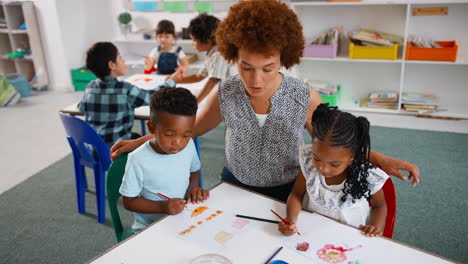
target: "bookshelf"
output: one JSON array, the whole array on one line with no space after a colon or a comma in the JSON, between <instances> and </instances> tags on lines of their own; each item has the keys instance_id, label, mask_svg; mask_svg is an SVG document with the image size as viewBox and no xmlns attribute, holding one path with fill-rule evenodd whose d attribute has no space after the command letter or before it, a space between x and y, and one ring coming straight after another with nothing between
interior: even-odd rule
<instances>
[{"instance_id":1,"label":"bookshelf","mask_svg":"<svg viewBox=\"0 0 468 264\"><path fill-rule=\"evenodd\" d=\"M439 97L440 109L444 110L431 115L463 118L468 119L468 46L468 36L465 29L468 24L468 0L418 0L410 1L396 0L392 1L378 0L364 0L360 2L328 2L292 1L291 5L302 22L306 43L310 43L315 37L332 27L343 26L348 30L354 31L363 28L367 28L399 35L404 38L404 46L399 48L399 55L397 60L358 60L345 57L338 57L333 59L304 57L296 68L296 72L299 78L329 81L342 84L341 101L339 105L343 110L352 111L397 114L412 114L401 109L401 104L396 110L360 107L360 101L372 91L394 91L399 93L400 97L403 92L413 92L432 93ZM456 62L429 61L408 61L404 59L406 52L405 48L408 36L416 35L438 40L456 40L459 46ZM448 15L442 16L412 16L413 7L433 7L436 6L448 6Z\"/></svg>"},{"instance_id":2,"label":"bookshelf","mask_svg":"<svg viewBox=\"0 0 468 264\"><path fill-rule=\"evenodd\" d=\"M13 73L21 73L25 75L29 81L39 72L36 86L40 88L46 87L48 83L48 79L46 63L43 51L42 44L35 12L33 1L0 1L0 73L4 74ZM27 48L31 50L31 54L23 57L13 59L9 58L4 54L20 49ZM28 29L18 29L24 23L26 23ZM6 23L2 22L6 19Z\"/></svg>"}]
</instances>

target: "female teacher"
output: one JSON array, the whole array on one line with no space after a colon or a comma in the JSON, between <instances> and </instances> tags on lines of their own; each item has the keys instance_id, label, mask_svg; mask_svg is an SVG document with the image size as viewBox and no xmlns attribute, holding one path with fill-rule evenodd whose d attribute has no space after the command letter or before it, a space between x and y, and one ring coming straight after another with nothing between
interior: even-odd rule
<instances>
[{"instance_id":1,"label":"female teacher","mask_svg":"<svg viewBox=\"0 0 468 264\"><path fill-rule=\"evenodd\" d=\"M284 4L276 0L250 0L239 2L231 7L227 17L219 25L216 34L216 39L219 51L228 62L237 64L239 74L221 82L217 90L212 91L206 99L206 104L197 115L195 127L192 137L198 137L213 129L223 121L225 125L225 167L222 173L223 180L286 202L299 171L298 150L304 139L304 127L311 133L312 113L322 101L317 92L300 80L280 73L280 67L288 68L300 62L304 46L302 27L295 13ZM371 152L371 161L387 173L405 180L409 178L398 170L406 170L413 179L413 185L419 181L419 170L417 166L406 161L395 159L376 152ZM153 136L148 135L139 139L117 142L111 149L113 159L121 153L131 151Z\"/></svg>"}]
</instances>

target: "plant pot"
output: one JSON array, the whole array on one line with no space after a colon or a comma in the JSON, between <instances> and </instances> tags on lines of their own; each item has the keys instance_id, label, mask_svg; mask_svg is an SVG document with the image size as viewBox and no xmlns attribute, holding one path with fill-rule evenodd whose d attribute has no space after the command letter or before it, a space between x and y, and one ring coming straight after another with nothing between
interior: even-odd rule
<instances>
[{"instance_id":1,"label":"plant pot","mask_svg":"<svg viewBox=\"0 0 468 264\"><path fill-rule=\"evenodd\" d=\"M120 26L121 33L122 33L125 39L126 39L128 35L131 31L131 24L119 24Z\"/></svg>"}]
</instances>

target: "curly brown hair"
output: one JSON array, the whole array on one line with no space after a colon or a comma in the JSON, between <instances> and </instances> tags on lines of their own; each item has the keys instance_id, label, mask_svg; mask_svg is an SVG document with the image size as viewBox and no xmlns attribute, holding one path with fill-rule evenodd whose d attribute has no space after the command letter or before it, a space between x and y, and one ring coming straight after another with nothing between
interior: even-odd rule
<instances>
[{"instance_id":1,"label":"curly brown hair","mask_svg":"<svg viewBox=\"0 0 468 264\"><path fill-rule=\"evenodd\" d=\"M281 64L287 68L299 63L304 47L304 40L301 23L296 15L287 5L276 0L250 0L239 2L231 7L227 17L219 25L216 34L216 39L218 46L218 50L228 62L235 62L238 58L238 52L239 48L244 48L250 51L265 54L271 54L272 51L279 51Z\"/></svg>"}]
</instances>

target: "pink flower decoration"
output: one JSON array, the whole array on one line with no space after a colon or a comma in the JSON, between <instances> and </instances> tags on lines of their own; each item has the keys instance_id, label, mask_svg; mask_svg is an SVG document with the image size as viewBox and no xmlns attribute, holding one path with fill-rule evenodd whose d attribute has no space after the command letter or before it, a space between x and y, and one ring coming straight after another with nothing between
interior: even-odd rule
<instances>
[{"instance_id":1,"label":"pink flower decoration","mask_svg":"<svg viewBox=\"0 0 468 264\"><path fill-rule=\"evenodd\" d=\"M346 260L346 256L344 252L347 251L341 247L335 247L335 246L331 244L327 244L321 249L317 251L317 254L319 258L329 263L337 263L342 262Z\"/></svg>"}]
</instances>

